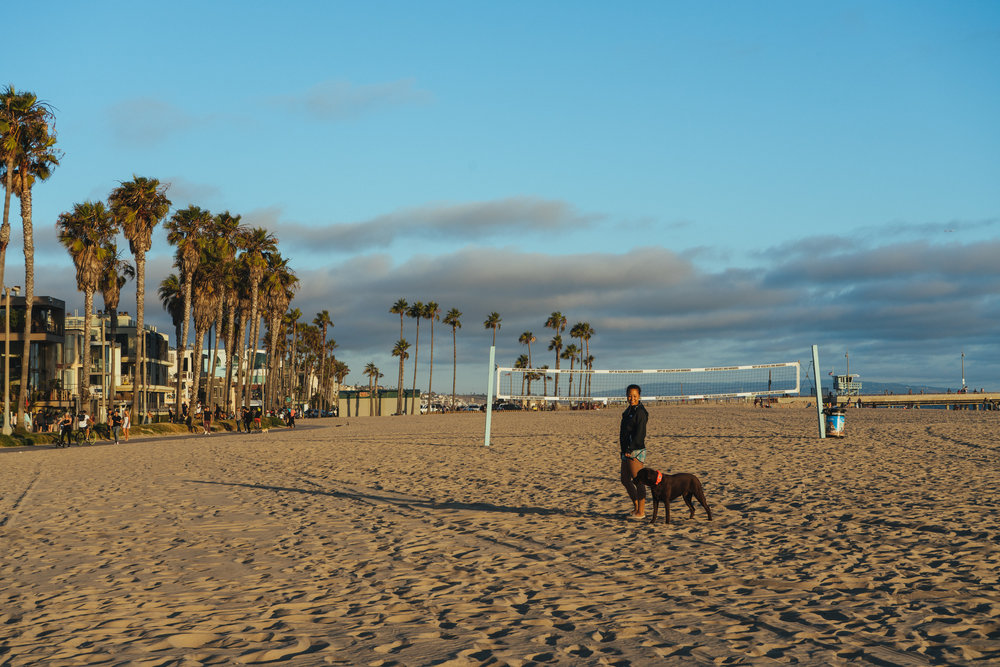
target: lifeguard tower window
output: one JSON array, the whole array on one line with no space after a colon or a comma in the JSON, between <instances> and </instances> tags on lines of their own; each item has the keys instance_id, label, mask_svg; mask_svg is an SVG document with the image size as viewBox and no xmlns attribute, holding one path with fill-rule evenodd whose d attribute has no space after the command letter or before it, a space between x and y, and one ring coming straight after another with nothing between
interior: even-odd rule
<instances>
[{"instance_id":1,"label":"lifeguard tower window","mask_svg":"<svg viewBox=\"0 0 1000 667\"><path fill-rule=\"evenodd\" d=\"M860 395L862 387L861 381L856 379L860 376L852 375L834 375L834 390L837 395Z\"/></svg>"}]
</instances>

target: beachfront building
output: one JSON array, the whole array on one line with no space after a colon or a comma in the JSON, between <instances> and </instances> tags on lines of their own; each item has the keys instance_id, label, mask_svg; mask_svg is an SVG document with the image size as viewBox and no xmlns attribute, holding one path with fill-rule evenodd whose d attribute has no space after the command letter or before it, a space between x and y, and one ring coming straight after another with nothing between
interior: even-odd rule
<instances>
[{"instance_id":1,"label":"beachfront building","mask_svg":"<svg viewBox=\"0 0 1000 667\"><path fill-rule=\"evenodd\" d=\"M91 368L87 378L91 405L81 406L91 414L104 415L115 405L121 404L126 399L118 393L122 383L121 368L121 349L110 340L110 318L100 311L91 317L91 329L86 339L90 346ZM65 317L65 331L61 369L62 387L74 398L80 395L79 381L83 355L84 333L84 316L75 313Z\"/></svg>"},{"instance_id":2,"label":"beachfront building","mask_svg":"<svg viewBox=\"0 0 1000 667\"><path fill-rule=\"evenodd\" d=\"M167 396L173 393L173 388L168 383L170 366L169 355L169 340L167 335L158 331L156 327L151 325L144 325L145 352L143 365L141 369L144 379L144 391L147 396L147 408L152 415L167 414ZM137 329L135 321L126 312L118 315L114 343L120 354L120 383L116 388L115 398L120 402L131 401L136 360Z\"/></svg>"},{"instance_id":3,"label":"beachfront building","mask_svg":"<svg viewBox=\"0 0 1000 667\"><path fill-rule=\"evenodd\" d=\"M25 339L24 332L26 305L24 296L10 296L10 329L8 333L10 378L1 378L10 391L10 405L16 406L22 381L27 381L29 404L62 407L71 405L69 392L63 385L61 371L64 339L65 303L61 300L46 296L33 297L30 334L27 343L30 347L29 366L26 373L22 366ZM0 320L6 322L6 300L0 300ZM0 378L3 372L4 365L0 364Z\"/></svg>"}]
</instances>

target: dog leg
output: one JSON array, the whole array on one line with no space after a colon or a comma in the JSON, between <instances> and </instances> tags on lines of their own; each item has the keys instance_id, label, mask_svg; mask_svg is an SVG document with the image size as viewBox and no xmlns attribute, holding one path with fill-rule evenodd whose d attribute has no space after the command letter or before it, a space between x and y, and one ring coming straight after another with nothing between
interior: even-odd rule
<instances>
[{"instance_id":1,"label":"dog leg","mask_svg":"<svg viewBox=\"0 0 1000 667\"><path fill-rule=\"evenodd\" d=\"M689 491L683 495L683 498L690 511L689 519L693 519L695 513L695 509L692 499L693 493Z\"/></svg>"},{"instance_id":2,"label":"dog leg","mask_svg":"<svg viewBox=\"0 0 1000 667\"><path fill-rule=\"evenodd\" d=\"M700 481L695 485L694 494L698 501L705 510L709 520L713 519L712 513L707 502ZM694 511L692 507L692 518Z\"/></svg>"}]
</instances>

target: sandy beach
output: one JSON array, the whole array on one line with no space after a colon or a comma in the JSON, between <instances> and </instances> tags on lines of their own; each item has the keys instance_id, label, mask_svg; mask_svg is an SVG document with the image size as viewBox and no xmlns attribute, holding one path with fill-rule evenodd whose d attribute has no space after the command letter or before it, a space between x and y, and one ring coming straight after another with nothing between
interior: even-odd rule
<instances>
[{"instance_id":1,"label":"sandy beach","mask_svg":"<svg viewBox=\"0 0 1000 667\"><path fill-rule=\"evenodd\" d=\"M7 665L335 664L354 665L580 664L963 664L1000 662L1000 444L996 413L934 410L851 410L844 439L818 439L815 409L760 409L707 406L650 407L649 467L699 475L716 518L710 522L699 506L693 520L680 500L674 502L671 526L626 521L629 501L617 478L618 411L494 414L491 448L483 447L484 414L302 420L299 429L255 435L199 435L93 447L0 453L0 663Z\"/></svg>"}]
</instances>

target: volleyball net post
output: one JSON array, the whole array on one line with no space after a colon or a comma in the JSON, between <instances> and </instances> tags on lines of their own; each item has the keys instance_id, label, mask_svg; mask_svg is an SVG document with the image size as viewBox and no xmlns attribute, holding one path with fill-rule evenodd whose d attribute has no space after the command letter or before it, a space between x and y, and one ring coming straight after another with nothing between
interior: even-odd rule
<instances>
[{"instance_id":1,"label":"volleyball net post","mask_svg":"<svg viewBox=\"0 0 1000 667\"><path fill-rule=\"evenodd\" d=\"M826 436L826 427L823 409L821 382L821 377L819 371L819 365L818 346L813 344L811 350L812 354L813 376L815 380L815 392L818 422L819 437L823 440Z\"/></svg>"}]
</instances>

